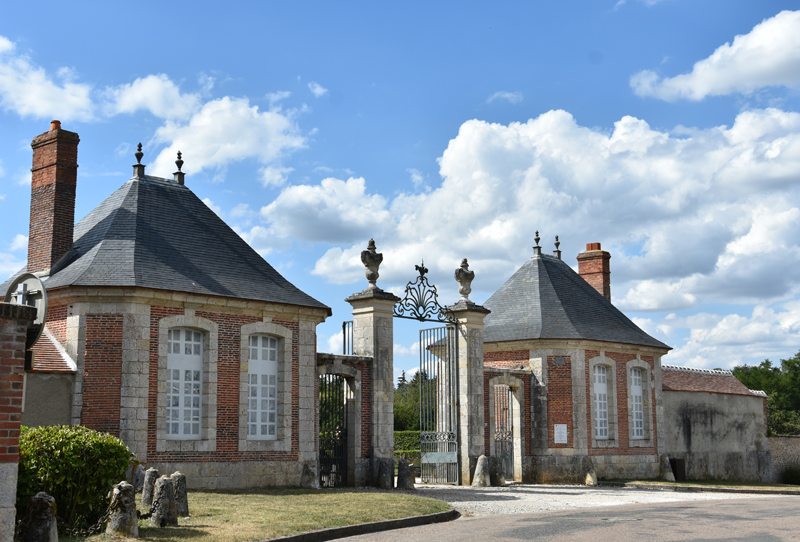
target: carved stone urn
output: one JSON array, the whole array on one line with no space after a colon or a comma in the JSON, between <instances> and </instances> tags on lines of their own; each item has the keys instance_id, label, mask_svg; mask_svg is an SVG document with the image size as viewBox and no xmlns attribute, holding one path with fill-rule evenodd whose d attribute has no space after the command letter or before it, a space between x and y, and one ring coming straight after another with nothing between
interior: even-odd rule
<instances>
[{"instance_id":1,"label":"carved stone urn","mask_svg":"<svg viewBox=\"0 0 800 542\"><path fill-rule=\"evenodd\" d=\"M463 258L460 267L455 270L455 279L459 285L458 291L461 296L461 300L469 301L468 296L471 291L471 283L473 280L475 275L474 271L469 270L467 258Z\"/></svg>"},{"instance_id":2,"label":"carved stone urn","mask_svg":"<svg viewBox=\"0 0 800 542\"><path fill-rule=\"evenodd\" d=\"M370 285L368 289L377 289L376 281L379 279L379 268L383 258L382 253L377 253L374 239L370 239L367 249L361 252L361 260L366 268L366 277Z\"/></svg>"}]
</instances>

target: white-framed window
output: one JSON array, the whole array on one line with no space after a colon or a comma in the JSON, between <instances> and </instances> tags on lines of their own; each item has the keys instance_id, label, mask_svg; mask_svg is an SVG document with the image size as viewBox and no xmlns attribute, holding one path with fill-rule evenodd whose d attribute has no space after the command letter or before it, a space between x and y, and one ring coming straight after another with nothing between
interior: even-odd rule
<instances>
[{"instance_id":1,"label":"white-framed window","mask_svg":"<svg viewBox=\"0 0 800 542\"><path fill-rule=\"evenodd\" d=\"M632 410L632 419L633 423L632 430L632 438L637 439L643 439L645 435L644 426L643 384L643 372L641 368L635 367L631 370L631 388Z\"/></svg>"},{"instance_id":2,"label":"white-framed window","mask_svg":"<svg viewBox=\"0 0 800 542\"><path fill-rule=\"evenodd\" d=\"M594 438L598 440L606 440L609 438L608 393L608 368L603 365L595 365L593 373L594 383Z\"/></svg>"},{"instance_id":3,"label":"white-framed window","mask_svg":"<svg viewBox=\"0 0 800 542\"><path fill-rule=\"evenodd\" d=\"M167 438L173 440L196 440L201 438L203 374L203 334L197 330L178 328L168 330L167 391L166 430Z\"/></svg>"},{"instance_id":4,"label":"white-framed window","mask_svg":"<svg viewBox=\"0 0 800 542\"><path fill-rule=\"evenodd\" d=\"M251 335L249 339L248 382L248 405L247 438L251 440L277 440L278 400L278 353L279 342L277 338L267 335Z\"/></svg>"}]
</instances>

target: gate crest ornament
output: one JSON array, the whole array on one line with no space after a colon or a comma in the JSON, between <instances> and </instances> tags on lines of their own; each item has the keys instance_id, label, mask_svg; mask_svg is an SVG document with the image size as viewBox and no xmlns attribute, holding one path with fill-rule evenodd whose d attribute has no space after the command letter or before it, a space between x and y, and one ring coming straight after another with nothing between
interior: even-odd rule
<instances>
[{"instance_id":1,"label":"gate crest ornament","mask_svg":"<svg viewBox=\"0 0 800 542\"><path fill-rule=\"evenodd\" d=\"M420 321L439 322L455 324L456 318L452 311L438 302L438 295L437 288L429 283L425 275L428 271L423 260L421 265L414 265L419 274L415 280L408 283L405 289L405 296L394 308L393 313L395 317L414 319Z\"/></svg>"}]
</instances>

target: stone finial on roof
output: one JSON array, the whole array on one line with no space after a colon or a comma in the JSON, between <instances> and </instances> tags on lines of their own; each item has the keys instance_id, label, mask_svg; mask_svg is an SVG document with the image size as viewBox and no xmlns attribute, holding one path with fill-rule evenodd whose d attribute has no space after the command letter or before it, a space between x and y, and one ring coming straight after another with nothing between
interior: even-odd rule
<instances>
[{"instance_id":1,"label":"stone finial on roof","mask_svg":"<svg viewBox=\"0 0 800 542\"><path fill-rule=\"evenodd\" d=\"M133 175L136 177L144 177L145 173L145 166L141 162L143 155L142 148L142 144L140 141L137 146L137 151L135 154L136 160L137 158L137 163L133 165Z\"/></svg>"},{"instance_id":2,"label":"stone finial on roof","mask_svg":"<svg viewBox=\"0 0 800 542\"><path fill-rule=\"evenodd\" d=\"M538 229L535 233L535 237L534 240L536 244L533 248L534 254L535 255L541 255L541 248L539 245L540 239Z\"/></svg>"},{"instance_id":3,"label":"stone finial on roof","mask_svg":"<svg viewBox=\"0 0 800 542\"><path fill-rule=\"evenodd\" d=\"M383 259L382 253L377 253L374 239L370 239L367 249L361 252L361 260L366 268L366 277L370 285L368 288L369 290L378 289L376 282L379 277L379 268Z\"/></svg>"},{"instance_id":4,"label":"stone finial on roof","mask_svg":"<svg viewBox=\"0 0 800 542\"><path fill-rule=\"evenodd\" d=\"M179 171L174 172L174 179L178 184L183 185L185 181L185 173L181 171L182 165L185 163L182 159L182 155L181 151L177 151L177 159L175 162Z\"/></svg>"},{"instance_id":5,"label":"stone finial on roof","mask_svg":"<svg viewBox=\"0 0 800 542\"><path fill-rule=\"evenodd\" d=\"M556 250L552 253L559 259L561 259L561 253L562 253L559 248L560 244L559 238L557 234L555 237L555 244Z\"/></svg>"},{"instance_id":6,"label":"stone finial on roof","mask_svg":"<svg viewBox=\"0 0 800 542\"><path fill-rule=\"evenodd\" d=\"M471 291L471 283L473 280L475 275L474 271L469 270L468 262L467 258L463 258L460 267L455 270L455 279L459 285L458 291L461 296L461 300L465 301L469 301L468 295Z\"/></svg>"}]
</instances>

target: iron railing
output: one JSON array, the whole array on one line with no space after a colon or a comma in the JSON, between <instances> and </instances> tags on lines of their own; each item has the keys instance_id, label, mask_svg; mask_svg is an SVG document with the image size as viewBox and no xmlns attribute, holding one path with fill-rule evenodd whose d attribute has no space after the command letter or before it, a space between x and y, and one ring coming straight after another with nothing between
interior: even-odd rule
<instances>
[{"instance_id":1,"label":"iron railing","mask_svg":"<svg viewBox=\"0 0 800 542\"><path fill-rule=\"evenodd\" d=\"M342 325L343 343L343 355L353 355L353 321L344 321Z\"/></svg>"}]
</instances>

